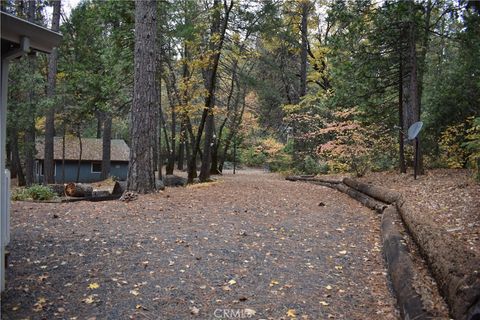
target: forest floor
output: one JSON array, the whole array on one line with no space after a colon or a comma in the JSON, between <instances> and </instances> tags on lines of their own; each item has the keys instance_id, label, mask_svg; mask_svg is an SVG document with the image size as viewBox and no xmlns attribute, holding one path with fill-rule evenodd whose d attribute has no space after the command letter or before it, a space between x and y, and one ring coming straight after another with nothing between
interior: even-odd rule
<instances>
[{"instance_id":1,"label":"forest floor","mask_svg":"<svg viewBox=\"0 0 480 320\"><path fill-rule=\"evenodd\" d=\"M325 187L296 182L286 182L282 177L257 171L241 171L238 175L227 174L212 183L181 188L168 188L163 192L142 196L129 204L119 201L63 203L59 204L19 202L12 203L12 230L5 291L2 295L2 315L4 319L206 319L225 318L229 315L241 315L257 319L398 319L398 312L388 282L381 250L380 231L380 216L346 195Z\"/></svg>"},{"instance_id":2,"label":"forest floor","mask_svg":"<svg viewBox=\"0 0 480 320\"><path fill-rule=\"evenodd\" d=\"M433 170L427 170L425 175L419 176L415 181L412 174L399 174L395 172L387 172L371 173L359 180L398 191L403 194L406 199L417 208L416 212L452 236L466 247L480 255L480 185L473 180L471 172L461 169L437 169Z\"/></svg>"}]
</instances>

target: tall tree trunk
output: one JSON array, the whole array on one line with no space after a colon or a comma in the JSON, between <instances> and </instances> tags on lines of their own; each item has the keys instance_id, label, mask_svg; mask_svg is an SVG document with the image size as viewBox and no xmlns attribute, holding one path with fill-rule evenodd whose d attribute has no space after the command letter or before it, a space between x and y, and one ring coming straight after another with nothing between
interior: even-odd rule
<instances>
[{"instance_id":1,"label":"tall tree trunk","mask_svg":"<svg viewBox=\"0 0 480 320\"><path fill-rule=\"evenodd\" d=\"M399 122L399 169L401 173L406 173L405 153L404 148L404 136L405 128L404 130L403 109L403 61L402 47L400 43L399 58L399 76L398 83L399 95L398 100Z\"/></svg>"},{"instance_id":2,"label":"tall tree trunk","mask_svg":"<svg viewBox=\"0 0 480 320\"><path fill-rule=\"evenodd\" d=\"M176 149L176 113L175 106L173 103L171 106L171 143L169 153L169 157L168 162L166 168L166 174L169 175L173 174L175 161Z\"/></svg>"},{"instance_id":3,"label":"tall tree trunk","mask_svg":"<svg viewBox=\"0 0 480 320\"><path fill-rule=\"evenodd\" d=\"M208 181L210 177L210 171L212 156L212 147L214 143L213 133L214 123L214 116L212 111L209 111L206 121L205 128L205 133L204 144L202 162L200 170L199 180L202 182Z\"/></svg>"},{"instance_id":4,"label":"tall tree trunk","mask_svg":"<svg viewBox=\"0 0 480 320\"><path fill-rule=\"evenodd\" d=\"M62 136L62 165L61 182L64 183L65 183L65 167L66 149L66 126L64 121L63 125Z\"/></svg>"},{"instance_id":5,"label":"tall tree trunk","mask_svg":"<svg viewBox=\"0 0 480 320\"><path fill-rule=\"evenodd\" d=\"M163 170L163 166L162 143L162 136L163 120L163 113L161 100L162 90L162 83L161 79L162 79L161 75L162 71L161 62L160 63L160 74L158 78L158 109L157 113L158 115L157 120L158 124L157 135L158 142L157 153L157 163L158 179L161 180L163 179L162 168ZM165 140L168 142L168 139Z\"/></svg>"},{"instance_id":6,"label":"tall tree trunk","mask_svg":"<svg viewBox=\"0 0 480 320\"><path fill-rule=\"evenodd\" d=\"M96 134L96 138L99 139L102 137L102 126L104 122L104 113L100 111L96 111L96 118L97 123Z\"/></svg>"},{"instance_id":7,"label":"tall tree trunk","mask_svg":"<svg viewBox=\"0 0 480 320\"><path fill-rule=\"evenodd\" d=\"M78 128L77 135L79 142L79 156L77 164L77 168L76 181L78 183L80 179L81 164L82 160L83 150L83 145L81 136L81 132L80 125Z\"/></svg>"},{"instance_id":8,"label":"tall tree trunk","mask_svg":"<svg viewBox=\"0 0 480 320\"><path fill-rule=\"evenodd\" d=\"M307 66L308 44L308 16L310 9L310 3L307 1L302 1L301 4L301 51L300 56L301 60L300 71L300 81L299 96L302 97L306 95L307 75Z\"/></svg>"},{"instance_id":9,"label":"tall tree trunk","mask_svg":"<svg viewBox=\"0 0 480 320\"><path fill-rule=\"evenodd\" d=\"M26 185L29 186L35 183L35 176L34 172L35 160L35 138L36 140L35 129L36 106L35 97L35 79L34 75L36 71L36 55L31 53L28 57L29 72L32 76L30 78L30 85L28 89L28 98L29 110L26 130L25 135L25 145L24 152ZM28 3L27 18L29 22L35 23L35 19L36 7L35 0L29 0Z\"/></svg>"},{"instance_id":10,"label":"tall tree trunk","mask_svg":"<svg viewBox=\"0 0 480 320\"><path fill-rule=\"evenodd\" d=\"M57 48L54 48L48 59L48 77L47 98L54 104L50 105L46 113L45 125L44 170L44 184L54 183L54 140L55 130L54 126L55 112L55 103L54 103L56 83L57 68L58 52ZM52 0L53 5L52 26L53 31L59 31L61 0Z\"/></svg>"},{"instance_id":11,"label":"tall tree trunk","mask_svg":"<svg viewBox=\"0 0 480 320\"><path fill-rule=\"evenodd\" d=\"M142 0L135 1L135 44L134 63L135 67L134 80L134 94L131 115L131 139L130 158L127 182L127 189L143 193L147 193L155 190L155 182L153 162L153 145L152 132L156 131L155 115L158 102L156 75L156 61L155 57L156 41L156 16L157 3L153 0L148 1Z\"/></svg>"},{"instance_id":12,"label":"tall tree trunk","mask_svg":"<svg viewBox=\"0 0 480 320\"><path fill-rule=\"evenodd\" d=\"M234 118L231 125L230 131L226 139L225 140L224 145L223 154L220 160L219 167L219 171L222 173L225 160L232 141L237 133L239 127L242 121L242 120L246 105L245 97L246 91L245 87L242 94L243 98L243 101L241 110L239 115L234 117Z\"/></svg>"},{"instance_id":13,"label":"tall tree trunk","mask_svg":"<svg viewBox=\"0 0 480 320\"><path fill-rule=\"evenodd\" d=\"M103 122L102 148L102 167L101 178L106 179L109 177L111 168L111 144L112 122L112 115L106 112L102 117L104 121Z\"/></svg>"},{"instance_id":14,"label":"tall tree trunk","mask_svg":"<svg viewBox=\"0 0 480 320\"><path fill-rule=\"evenodd\" d=\"M15 125L11 128L9 137L10 139L10 144L12 156L12 172L15 172L17 177L18 186L24 186L26 183L22 168L21 163L19 152L18 141L18 130L16 126Z\"/></svg>"},{"instance_id":15,"label":"tall tree trunk","mask_svg":"<svg viewBox=\"0 0 480 320\"><path fill-rule=\"evenodd\" d=\"M233 0L232 0L228 6L224 1L224 15L223 26L220 15L220 10L216 10L220 4L220 0L214 0L214 13L212 26L211 30L210 49L214 52L211 64L210 64L208 69L204 71L207 96L205 100L205 107L204 111L206 123L204 145L203 155L199 178L202 182L206 181L210 178L211 158L211 152L212 144L214 139L213 135L214 129L214 119L213 108L215 104L215 96L217 77L217 73L219 61L225 37L226 30L228 25L229 15L233 7ZM193 156L195 158L195 150Z\"/></svg>"},{"instance_id":16,"label":"tall tree trunk","mask_svg":"<svg viewBox=\"0 0 480 320\"><path fill-rule=\"evenodd\" d=\"M185 148L185 141L187 132L186 131L184 121L182 121L180 131L180 136L178 148L178 153L177 168L179 171L183 171L184 164Z\"/></svg>"}]
</instances>

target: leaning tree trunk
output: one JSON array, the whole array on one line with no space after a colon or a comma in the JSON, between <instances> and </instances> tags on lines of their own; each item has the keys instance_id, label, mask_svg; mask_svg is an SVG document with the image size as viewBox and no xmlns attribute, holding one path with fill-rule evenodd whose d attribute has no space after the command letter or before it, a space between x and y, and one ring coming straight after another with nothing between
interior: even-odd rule
<instances>
[{"instance_id":1,"label":"leaning tree trunk","mask_svg":"<svg viewBox=\"0 0 480 320\"><path fill-rule=\"evenodd\" d=\"M103 125L102 146L102 166L101 179L104 180L108 178L110 174L111 164L111 142L112 120L112 115L108 113L105 113L102 118L104 119Z\"/></svg>"},{"instance_id":2,"label":"leaning tree trunk","mask_svg":"<svg viewBox=\"0 0 480 320\"><path fill-rule=\"evenodd\" d=\"M133 103L131 113L131 139L130 158L127 182L127 189L141 193L147 193L155 190L155 180L153 162L153 138L152 131L156 130L155 115L155 108L158 108L158 102L156 76L156 61L155 57L156 41L156 1L151 1L137 0L135 3L135 42L134 63L135 67L134 76L134 92Z\"/></svg>"},{"instance_id":3,"label":"leaning tree trunk","mask_svg":"<svg viewBox=\"0 0 480 320\"><path fill-rule=\"evenodd\" d=\"M44 167L44 184L54 183L54 139L55 131L54 127L55 109L54 102L48 109L46 113L45 126ZM47 96L52 102L55 95L57 68L58 52L56 48L54 48L48 59L48 79ZM53 3L52 30L57 32L59 29L61 0L55 0Z\"/></svg>"}]
</instances>

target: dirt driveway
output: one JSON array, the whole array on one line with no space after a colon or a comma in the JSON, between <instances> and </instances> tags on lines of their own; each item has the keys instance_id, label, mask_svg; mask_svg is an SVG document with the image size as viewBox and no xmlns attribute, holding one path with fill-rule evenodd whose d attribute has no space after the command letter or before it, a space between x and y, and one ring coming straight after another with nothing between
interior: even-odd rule
<instances>
[{"instance_id":1,"label":"dirt driveway","mask_svg":"<svg viewBox=\"0 0 480 320\"><path fill-rule=\"evenodd\" d=\"M380 216L343 194L324 187L284 181L280 176L259 172L242 172L236 175L225 175L215 183L184 188L170 188L160 193L144 196L133 202L82 202L63 204L41 204L18 202L13 204L11 253L7 273L7 289L2 295L2 317L6 319L231 319L239 318L270 319L398 319L394 298L389 290L380 243Z\"/></svg>"}]
</instances>

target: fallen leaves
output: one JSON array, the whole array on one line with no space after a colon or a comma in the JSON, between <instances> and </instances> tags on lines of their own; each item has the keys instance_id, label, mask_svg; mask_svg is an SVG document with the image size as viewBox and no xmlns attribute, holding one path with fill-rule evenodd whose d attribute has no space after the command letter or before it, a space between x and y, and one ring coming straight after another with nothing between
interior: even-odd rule
<instances>
[{"instance_id":1,"label":"fallen leaves","mask_svg":"<svg viewBox=\"0 0 480 320\"><path fill-rule=\"evenodd\" d=\"M200 309L194 306L192 307L190 307L190 313L193 315L198 315L200 313Z\"/></svg>"},{"instance_id":2,"label":"fallen leaves","mask_svg":"<svg viewBox=\"0 0 480 320\"><path fill-rule=\"evenodd\" d=\"M84 299L81 301L87 304L92 304L96 302L94 295L90 295L88 296Z\"/></svg>"},{"instance_id":3,"label":"fallen leaves","mask_svg":"<svg viewBox=\"0 0 480 320\"><path fill-rule=\"evenodd\" d=\"M135 295L133 296L138 296L140 294L139 291L138 291L134 289L132 290L130 290L130 294Z\"/></svg>"},{"instance_id":4,"label":"fallen leaves","mask_svg":"<svg viewBox=\"0 0 480 320\"><path fill-rule=\"evenodd\" d=\"M269 285L271 287L272 287L279 284L280 283L276 280L271 280L271 281Z\"/></svg>"},{"instance_id":5,"label":"fallen leaves","mask_svg":"<svg viewBox=\"0 0 480 320\"><path fill-rule=\"evenodd\" d=\"M101 286L97 283L95 281L94 283L90 283L88 286L89 289L97 289Z\"/></svg>"},{"instance_id":6,"label":"fallen leaves","mask_svg":"<svg viewBox=\"0 0 480 320\"><path fill-rule=\"evenodd\" d=\"M34 303L33 309L35 312L39 312L42 311L46 303L46 298L42 297L40 297L35 304Z\"/></svg>"},{"instance_id":7,"label":"fallen leaves","mask_svg":"<svg viewBox=\"0 0 480 320\"><path fill-rule=\"evenodd\" d=\"M287 313L286 314L288 317L292 318L296 318L297 316L296 310L294 309L288 309Z\"/></svg>"}]
</instances>

